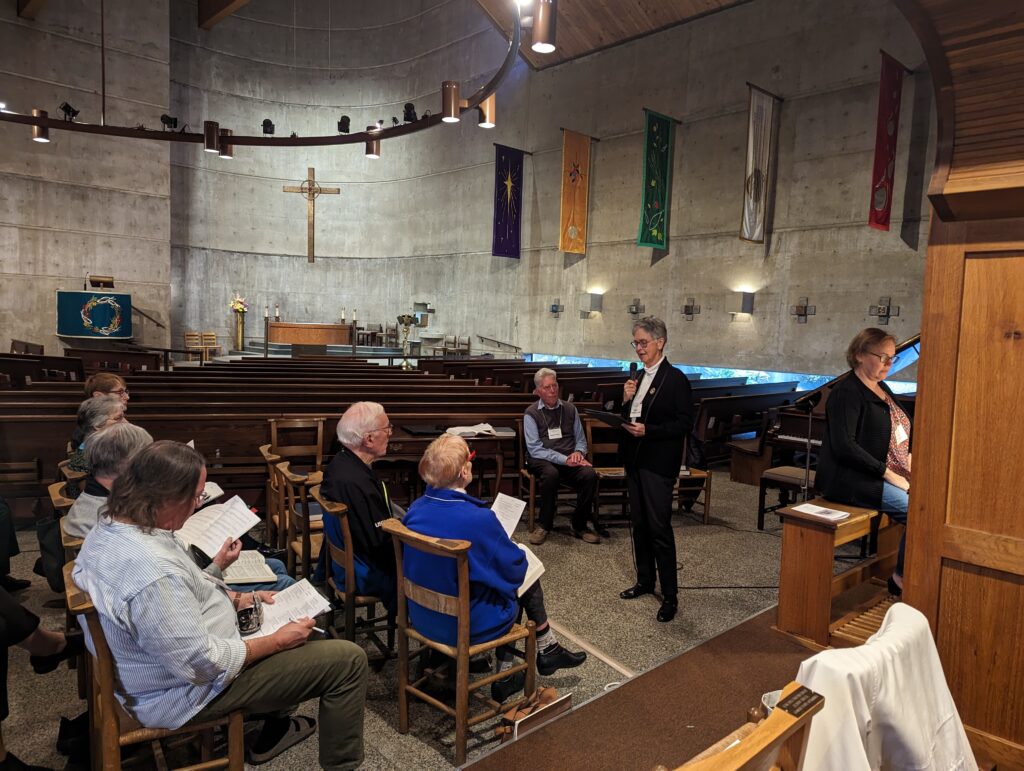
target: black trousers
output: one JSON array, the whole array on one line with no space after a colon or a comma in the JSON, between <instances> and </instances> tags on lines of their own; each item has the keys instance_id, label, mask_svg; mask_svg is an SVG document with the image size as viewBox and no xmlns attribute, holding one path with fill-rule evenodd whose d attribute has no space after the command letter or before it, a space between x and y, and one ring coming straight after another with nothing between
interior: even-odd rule
<instances>
[{"instance_id":1,"label":"black trousers","mask_svg":"<svg viewBox=\"0 0 1024 771\"><path fill-rule=\"evenodd\" d=\"M9 713L7 686L8 664L8 648L22 642L32 634L39 625L40 619L22 606L5 590L0 587L0 645L4 648L0 652L0 720L6 719Z\"/></svg>"},{"instance_id":2,"label":"black trousers","mask_svg":"<svg viewBox=\"0 0 1024 771\"><path fill-rule=\"evenodd\" d=\"M577 492L577 502L570 521L574 530L584 530L593 513L593 504L597 486L597 475L592 467L557 465L547 461L530 458L527 465L530 472L539 479L540 510L538 518L539 525L549 532L553 527L559 485L564 484Z\"/></svg>"},{"instance_id":3,"label":"black trousers","mask_svg":"<svg viewBox=\"0 0 1024 771\"><path fill-rule=\"evenodd\" d=\"M627 484L638 584L653 589L655 585L655 574L659 577L663 597L669 599L677 597L678 589L675 540L671 524L672 496L676 481L675 477L666 477L643 468L627 468Z\"/></svg>"}]
</instances>

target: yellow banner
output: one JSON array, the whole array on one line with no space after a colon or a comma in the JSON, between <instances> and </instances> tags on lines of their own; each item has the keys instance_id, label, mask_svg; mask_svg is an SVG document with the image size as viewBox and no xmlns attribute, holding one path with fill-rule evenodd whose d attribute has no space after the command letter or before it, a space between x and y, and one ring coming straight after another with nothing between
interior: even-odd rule
<instances>
[{"instance_id":1,"label":"yellow banner","mask_svg":"<svg viewBox=\"0 0 1024 771\"><path fill-rule=\"evenodd\" d=\"M564 129L563 134L563 169L562 173L559 248L563 252L585 254L587 235L591 140L589 136Z\"/></svg>"}]
</instances>

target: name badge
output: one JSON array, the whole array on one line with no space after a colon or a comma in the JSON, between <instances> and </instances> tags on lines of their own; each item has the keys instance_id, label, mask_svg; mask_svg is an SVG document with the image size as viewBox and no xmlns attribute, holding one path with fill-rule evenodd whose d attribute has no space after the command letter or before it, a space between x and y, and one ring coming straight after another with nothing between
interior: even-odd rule
<instances>
[{"instance_id":1,"label":"name badge","mask_svg":"<svg viewBox=\"0 0 1024 771\"><path fill-rule=\"evenodd\" d=\"M897 445L901 445L909 440L909 436L904 428L902 424L897 424L895 435L895 440Z\"/></svg>"},{"instance_id":2,"label":"name badge","mask_svg":"<svg viewBox=\"0 0 1024 771\"><path fill-rule=\"evenodd\" d=\"M562 439L562 432L559 426L558 428L548 428L548 438L552 440Z\"/></svg>"}]
</instances>

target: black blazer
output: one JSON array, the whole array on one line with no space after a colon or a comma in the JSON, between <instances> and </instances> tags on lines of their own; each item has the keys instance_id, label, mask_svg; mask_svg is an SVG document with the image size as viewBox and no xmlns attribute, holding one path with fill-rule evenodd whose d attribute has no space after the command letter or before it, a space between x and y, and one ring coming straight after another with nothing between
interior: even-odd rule
<instances>
[{"instance_id":1,"label":"black blazer","mask_svg":"<svg viewBox=\"0 0 1024 771\"><path fill-rule=\"evenodd\" d=\"M841 503L871 508L880 506L891 432L891 419L889 406L868 389L855 374L851 373L833 388L826 403L826 425L817 467L815 486L826 498ZM881 386L892 398L892 392L884 382Z\"/></svg>"},{"instance_id":2,"label":"black blazer","mask_svg":"<svg viewBox=\"0 0 1024 771\"><path fill-rule=\"evenodd\" d=\"M635 438L623 429L619 445L620 458L626 468L642 468L669 477L677 477L681 468L685 443L693 427L694 420L692 394L688 378L665 358L660 365L651 387L644 399L639 422L646 425L646 435L641 438ZM621 415L628 420L632 400L622 406ZM638 384L638 390L647 374L642 370Z\"/></svg>"}]
</instances>

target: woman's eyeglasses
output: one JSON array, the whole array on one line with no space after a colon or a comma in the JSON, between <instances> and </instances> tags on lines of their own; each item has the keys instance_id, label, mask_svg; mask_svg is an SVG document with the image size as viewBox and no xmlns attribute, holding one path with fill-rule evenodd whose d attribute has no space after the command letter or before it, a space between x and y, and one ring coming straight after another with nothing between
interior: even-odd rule
<instances>
[{"instance_id":1,"label":"woman's eyeglasses","mask_svg":"<svg viewBox=\"0 0 1024 771\"><path fill-rule=\"evenodd\" d=\"M899 355L891 356L887 354L881 354L870 351L865 351L873 356L877 357L883 365L887 365L896 363L899 359Z\"/></svg>"},{"instance_id":2,"label":"woman's eyeglasses","mask_svg":"<svg viewBox=\"0 0 1024 771\"><path fill-rule=\"evenodd\" d=\"M631 347L635 350L645 349L651 345L656 340L653 339L649 340L634 340L630 342Z\"/></svg>"}]
</instances>

